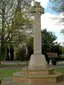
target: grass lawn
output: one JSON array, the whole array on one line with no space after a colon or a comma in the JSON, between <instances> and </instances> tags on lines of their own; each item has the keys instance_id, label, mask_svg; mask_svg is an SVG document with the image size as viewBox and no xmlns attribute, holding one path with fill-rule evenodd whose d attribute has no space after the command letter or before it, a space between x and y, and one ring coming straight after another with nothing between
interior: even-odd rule
<instances>
[{"instance_id":1,"label":"grass lawn","mask_svg":"<svg viewBox=\"0 0 64 85\"><path fill-rule=\"evenodd\" d=\"M10 69L6 70L8 69L2 70L1 68L0 73L0 78L8 77L12 77L12 74L15 72L20 72L21 70L21 68L16 68L14 69ZM60 69L55 69L55 71L60 72L64 72L64 68Z\"/></svg>"},{"instance_id":2,"label":"grass lawn","mask_svg":"<svg viewBox=\"0 0 64 85\"><path fill-rule=\"evenodd\" d=\"M10 69L6 70L8 69L2 70L0 70L0 78L9 77L11 77L14 72L16 72L21 71L20 67L18 70L18 68L16 69Z\"/></svg>"},{"instance_id":3,"label":"grass lawn","mask_svg":"<svg viewBox=\"0 0 64 85\"><path fill-rule=\"evenodd\" d=\"M18 65L16 68L12 68L8 69L10 68L5 69L5 68L4 69L0 69L0 74L0 78L8 77L12 77L12 74L15 72L20 72L21 70L21 66L19 69ZM64 68L56 68L55 71L58 72L64 72ZM3 67L8 67L11 65L0 65L0 68Z\"/></svg>"},{"instance_id":4,"label":"grass lawn","mask_svg":"<svg viewBox=\"0 0 64 85\"><path fill-rule=\"evenodd\" d=\"M18 65L15 69L14 66L12 69L11 67L14 65L9 65L5 64L5 65L0 64L0 68L2 67L3 68L5 69L0 69L0 73L0 78L9 77L11 77L14 72L22 71L21 70L21 68L18 68ZM5 66L7 69L4 68ZM10 68L8 68L9 66Z\"/></svg>"},{"instance_id":5,"label":"grass lawn","mask_svg":"<svg viewBox=\"0 0 64 85\"><path fill-rule=\"evenodd\" d=\"M56 72L60 72L64 73L64 68L56 68L55 70Z\"/></svg>"}]
</instances>

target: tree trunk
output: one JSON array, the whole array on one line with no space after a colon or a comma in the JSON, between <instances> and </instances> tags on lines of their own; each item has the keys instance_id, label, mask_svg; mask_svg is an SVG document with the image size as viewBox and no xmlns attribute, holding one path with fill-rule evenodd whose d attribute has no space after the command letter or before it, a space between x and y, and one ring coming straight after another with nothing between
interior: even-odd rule
<instances>
[{"instance_id":1,"label":"tree trunk","mask_svg":"<svg viewBox=\"0 0 64 85\"><path fill-rule=\"evenodd\" d=\"M1 37L1 52L2 60L4 58L5 50L5 38L4 40L5 34L5 8L3 8L2 11L2 24Z\"/></svg>"}]
</instances>

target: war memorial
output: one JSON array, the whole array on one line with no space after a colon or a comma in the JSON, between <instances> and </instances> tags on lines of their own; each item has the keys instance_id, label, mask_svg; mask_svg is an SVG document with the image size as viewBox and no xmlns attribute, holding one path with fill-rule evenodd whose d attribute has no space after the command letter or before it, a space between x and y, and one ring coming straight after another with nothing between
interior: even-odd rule
<instances>
[{"instance_id":1,"label":"war memorial","mask_svg":"<svg viewBox=\"0 0 64 85\"><path fill-rule=\"evenodd\" d=\"M4 80L2 83L2 85L41 85L39 84L44 85L42 84L46 85L44 84L50 84L50 85L59 83L63 81L64 81L64 77L63 73L61 73L55 72L53 68L49 68L49 65L48 67L47 63L45 59L45 57L46 56L42 55L41 48L41 15L44 14L44 9L40 4L39 2L35 2L34 6L32 8L31 13L33 14L34 18L34 51L33 55L31 55L29 63L27 67L26 68L22 68L21 71L22 72L19 72L13 73L12 78L9 82L9 78L8 80Z\"/></svg>"}]
</instances>

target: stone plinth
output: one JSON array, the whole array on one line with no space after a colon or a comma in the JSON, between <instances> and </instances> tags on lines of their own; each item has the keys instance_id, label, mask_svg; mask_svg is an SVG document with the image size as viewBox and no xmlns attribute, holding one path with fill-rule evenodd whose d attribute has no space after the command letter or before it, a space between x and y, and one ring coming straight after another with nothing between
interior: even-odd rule
<instances>
[{"instance_id":1,"label":"stone plinth","mask_svg":"<svg viewBox=\"0 0 64 85\"><path fill-rule=\"evenodd\" d=\"M64 77L63 79L64 76L63 73L58 73L54 72L54 69L50 68L49 69L43 70L33 70L27 69L23 69L22 72L17 72L13 74L13 80L14 82L23 83L28 85L28 84L32 85L35 84L33 85L38 84L55 84L60 82L63 81Z\"/></svg>"},{"instance_id":2,"label":"stone plinth","mask_svg":"<svg viewBox=\"0 0 64 85\"><path fill-rule=\"evenodd\" d=\"M28 67L30 69L36 69L34 70L39 69L37 70L41 69L39 70L43 69L47 69L47 63L45 59L45 56L41 54L35 54L31 56Z\"/></svg>"}]
</instances>

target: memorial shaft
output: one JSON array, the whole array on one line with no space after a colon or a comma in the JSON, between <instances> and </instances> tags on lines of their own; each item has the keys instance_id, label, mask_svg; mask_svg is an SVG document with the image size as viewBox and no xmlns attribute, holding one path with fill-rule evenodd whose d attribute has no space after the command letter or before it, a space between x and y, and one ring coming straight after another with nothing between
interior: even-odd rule
<instances>
[{"instance_id":1,"label":"memorial shaft","mask_svg":"<svg viewBox=\"0 0 64 85\"><path fill-rule=\"evenodd\" d=\"M42 15L38 14L35 14L34 19L34 54L41 54L41 20L40 16Z\"/></svg>"}]
</instances>

